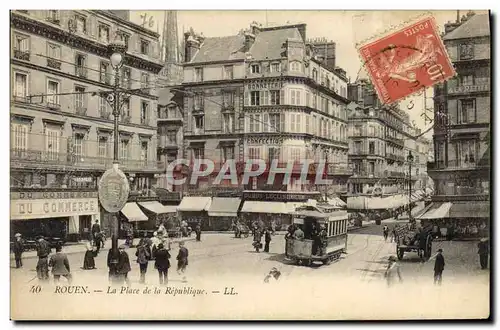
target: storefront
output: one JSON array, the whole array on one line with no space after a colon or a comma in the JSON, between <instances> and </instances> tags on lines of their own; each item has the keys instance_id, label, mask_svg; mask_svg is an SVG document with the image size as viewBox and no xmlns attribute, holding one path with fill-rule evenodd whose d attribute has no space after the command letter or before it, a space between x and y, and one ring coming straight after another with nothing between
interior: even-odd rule
<instances>
[{"instance_id":1,"label":"storefront","mask_svg":"<svg viewBox=\"0 0 500 330\"><path fill-rule=\"evenodd\" d=\"M34 239L36 236L41 235L51 238L58 238L68 241L77 241L82 238L83 229L88 227L96 218L99 212L97 192L93 191L89 192L83 191L56 191L38 190L27 192L12 192L10 204L11 234L12 238L15 233L20 233L27 239Z\"/></svg>"},{"instance_id":2,"label":"storefront","mask_svg":"<svg viewBox=\"0 0 500 330\"><path fill-rule=\"evenodd\" d=\"M149 220L147 216L142 212L137 203L133 202L128 202L123 208L120 212L119 219L120 227L120 231L119 236L122 238L126 237L127 233L131 231L135 232L139 230L147 230Z\"/></svg>"},{"instance_id":3,"label":"storefront","mask_svg":"<svg viewBox=\"0 0 500 330\"><path fill-rule=\"evenodd\" d=\"M208 211L208 221L209 219L208 227L212 230L229 230L232 228L232 224L238 217L238 213L241 203L241 198L217 197L213 197L211 205Z\"/></svg>"},{"instance_id":4,"label":"storefront","mask_svg":"<svg viewBox=\"0 0 500 330\"><path fill-rule=\"evenodd\" d=\"M155 229L162 223L166 223L169 217L174 216L177 212L177 206L165 206L157 201L148 201L144 202L139 202L137 203L141 209L142 212L148 217L148 221L147 225L143 223L143 227L148 227L142 230L151 230Z\"/></svg>"},{"instance_id":5,"label":"storefront","mask_svg":"<svg viewBox=\"0 0 500 330\"><path fill-rule=\"evenodd\" d=\"M202 230L208 230L210 226L209 227L208 211L211 205L212 199L211 197L200 197L191 196L187 197L184 197L181 202L177 208L178 214L181 221L186 221L190 227L194 229L199 223Z\"/></svg>"},{"instance_id":6,"label":"storefront","mask_svg":"<svg viewBox=\"0 0 500 330\"><path fill-rule=\"evenodd\" d=\"M441 237L445 237L449 239L477 239L490 236L490 204L486 201L455 201L451 202L434 202L423 215L419 217L423 226L432 224L437 235Z\"/></svg>"}]
</instances>

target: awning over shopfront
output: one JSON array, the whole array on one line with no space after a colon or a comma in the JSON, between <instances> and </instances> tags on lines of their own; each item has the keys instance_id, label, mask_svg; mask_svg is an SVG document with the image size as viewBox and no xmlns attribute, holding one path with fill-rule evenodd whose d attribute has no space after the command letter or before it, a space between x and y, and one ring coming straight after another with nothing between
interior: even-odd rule
<instances>
[{"instance_id":1,"label":"awning over shopfront","mask_svg":"<svg viewBox=\"0 0 500 330\"><path fill-rule=\"evenodd\" d=\"M490 206L489 202L485 201L468 201L466 202L453 202L451 208L449 212L449 218L490 218Z\"/></svg>"},{"instance_id":2,"label":"awning over shopfront","mask_svg":"<svg viewBox=\"0 0 500 330\"><path fill-rule=\"evenodd\" d=\"M212 199L211 197L197 197L192 196L188 197L184 197L181 202L177 208L178 211L191 212L203 211L207 211L210 208Z\"/></svg>"},{"instance_id":3,"label":"awning over shopfront","mask_svg":"<svg viewBox=\"0 0 500 330\"><path fill-rule=\"evenodd\" d=\"M336 207L342 208L347 206L347 204L340 199L341 198L335 197L333 198L327 198L327 200L328 204L329 204Z\"/></svg>"},{"instance_id":4,"label":"awning over shopfront","mask_svg":"<svg viewBox=\"0 0 500 330\"><path fill-rule=\"evenodd\" d=\"M138 205L134 202L128 202L121 211L121 213L130 221L128 222L133 222L148 221L148 217L142 212Z\"/></svg>"},{"instance_id":5,"label":"awning over shopfront","mask_svg":"<svg viewBox=\"0 0 500 330\"><path fill-rule=\"evenodd\" d=\"M150 201L148 202L139 202L138 204L143 207L152 212L157 214L176 213L176 206L165 206L160 203L157 201Z\"/></svg>"},{"instance_id":6,"label":"awning over shopfront","mask_svg":"<svg viewBox=\"0 0 500 330\"><path fill-rule=\"evenodd\" d=\"M449 213L453 203L447 202L443 203L435 203L422 215L418 218L421 219L425 220L432 219L438 219L447 218L449 217Z\"/></svg>"},{"instance_id":7,"label":"awning over shopfront","mask_svg":"<svg viewBox=\"0 0 500 330\"><path fill-rule=\"evenodd\" d=\"M237 217L238 210L240 206L241 202L241 198L230 198L214 197L208 210L208 215L211 217Z\"/></svg>"},{"instance_id":8,"label":"awning over shopfront","mask_svg":"<svg viewBox=\"0 0 500 330\"><path fill-rule=\"evenodd\" d=\"M284 214L289 214L288 209L285 202L278 202L256 201L245 201L241 210L241 212L252 213L261 213Z\"/></svg>"}]
</instances>

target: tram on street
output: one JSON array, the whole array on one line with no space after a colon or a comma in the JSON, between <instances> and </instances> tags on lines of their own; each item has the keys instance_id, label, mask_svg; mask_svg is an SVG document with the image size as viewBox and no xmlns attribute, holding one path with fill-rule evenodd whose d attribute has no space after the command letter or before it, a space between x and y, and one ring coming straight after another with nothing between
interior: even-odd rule
<instances>
[{"instance_id":1,"label":"tram on street","mask_svg":"<svg viewBox=\"0 0 500 330\"><path fill-rule=\"evenodd\" d=\"M295 233L287 233L285 253L287 258L299 265L309 266L316 261L327 265L334 261L339 260L342 253L346 253L347 249L347 240L348 214L346 210L342 209L308 205L296 209L296 211L293 215L293 224L295 228L300 228L303 233L303 238L296 238Z\"/></svg>"}]
</instances>

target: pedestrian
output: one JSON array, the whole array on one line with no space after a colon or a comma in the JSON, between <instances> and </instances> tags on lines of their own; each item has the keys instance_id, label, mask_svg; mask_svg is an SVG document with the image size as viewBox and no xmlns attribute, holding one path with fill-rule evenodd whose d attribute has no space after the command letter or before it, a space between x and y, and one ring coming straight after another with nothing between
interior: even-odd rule
<instances>
[{"instance_id":1,"label":"pedestrian","mask_svg":"<svg viewBox=\"0 0 500 330\"><path fill-rule=\"evenodd\" d=\"M130 281L128 277L128 273L131 271L131 267L129 258L128 254L125 250L127 246L123 244L119 246L119 253L118 264L116 265L117 281L121 285L124 281L127 286L130 286Z\"/></svg>"},{"instance_id":2,"label":"pedestrian","mask_svg":"<svg viewBox=\"0 0 500 330\"><path fill-rule=\"evenodd\" d=\"M140 273L140 278L139 283L144 284L145 282L145 278L147 271L148 263L150 259L151 255L149 251L145 240L141 240L139 243L135 254L137 258L137 263L139 263Z\"/></svg>"},{"instance_id":3,"label":"pedestrian","mask_svg":"<svg viewBox=\"0 0 500 330\"><path fill-rule=\"evenodd\" d=\"M101 248L102 244L102 235L100 231L96 232L95 231L94 238L94 244L96 248L96 254L98 254Z\"/></svg>"},{"instance_id":4,"label":"pedestrian","mask_svg":"<svg viewBox=\"0 0 500 330\"><path fill-rule=\"evenodd\" d=\"M264 252L269 252L269 245L271 241L272 230L266 229L265 232L265 241Z\"/></svg>"},{"instance_id":5,"label":"pedestrian","mask_svg":"<svg viewBox=\"0 0 500 330\"><path fill-rule=\"evenodd\" d=\"M54 277L54 282L59 282L60 277L62 276L66 278L70 285L72 281L72 277L70 269L70 265L66 254L62 252L62 246L57 244L56 249L56 254L51 256L49 261L49 265L52 269L52 273Z\"/></svg>"},{"instance_id":6,"label":"pedestrian","mask_svg":"<svg viewBox=\"0 0 500 330\"><path fill-rule=\"evenodd\" d=\"M188 264L188 257L189 253L188 249L183 245L185 245L183 241L179 242L179 251L177 257L177 262L178 260L177 267L177 272L179 275L183 275L182 281L186 283L186 278L185 274L186 268Z\"/></svg>"},{"instance_id":7,"label":"pedestrian","mask_svg":"<svg viewBox=\"0 0 500 330\"><path fill-rule=\"evenodd\" d=\"M87 250L84 257L83 269L86 270L95 269L95 261L94 259L97 255L97 248L92 246L89 241L87 245Z\"/></svg>"},{"instance_id":8,"label":"pedestrian","mask_svg":"<svg viewBox=\"0 0 500 330\"><path fill-rule=\"evenodd\" d=\"M271 220L271 234L274 236L276 232L276 222L273 218L273 220Z\"/></svg>"},{"instance_id":9,"label":"pedestrian","mask_svg":"<svg viewBox=\"0 0 500 330\"><path fill-rule=\"evenodd\" d=\"M489 250L489 243L487 238L482 238L478 244L478 252L480 260L480 265L483 270L488 268Z\"/></svg>"},{"instance_id":10,"label":"pedestrian","mask_svg":"<svg viewBox=\"0 0 500 330\"><path fill-rule=\"evenodd\" d=\"M94 245L96 245L97 247L96 240L97 242L97 237L98 235L101 231L98 218L92 226L91 230L92 236L94 240ZM100 244L100 241L99 242Z\"/></svg>"},{"instance_id":11,"label":"pedestrian","mask_svg":"<svg viewBox=\"0 0 500 330\"><path fill-rule=\"evenodd\" d=\"M403 281L400 270L400 267L395 256L390 256L388 260L388 264L387 268L385 272L385 276L388 287L391 287L394 283L396 275L401 283Z\"/></svg>"},{"instance_id":12,"label":"pedestrian","mask_svg":"<svg viewBox=\"0 0 500 330\"><path fill-rule=\"evenodd\" d=\"M435 259L434 270L434 284L436 284L441 285L442 281L442 275L445 265L445 260L443 255L442 254L443 250L442 249L438 249L437 253L432 257L429 260Z\"/></svg>"},{"instance_id":13,"label":"pedestrian","mask_svg":"<svg viewBox=\"0 0 500 330\"><path fill-rule=\"evenodd\" d=\"M37 246L37 252L38 260L36 268L37 272L37 276L39 280L46 281L49 279L48 259L49 253L50 255L51 249L49 243L41 236L39 236Z\"/></svg>"},{"instance_id":14,"label":"pedestrian","mask_svg":"<svg viewBox=\"0 0 500 330\"><path fill-rule=\"evenodd\" d=\"M398 225L396 224L393 228L391 234L391 243L395 242L396 240L396 230Z\"/></svg>"},{"instance_id":15,"label":"pedestrian","mask_svg":"<svg viewBox=\"0 0 500 330\"><path fill-rule=\"evenodd\" d=\"M383 232L384 240L387 241L389 230L387 225L384 225L383 230Z\"/></svg>"},{"instance_id":16,"label":"pedestrian","mask_svg":"<svg viewBox=\"0 0 500 330\"><path fill-rule=\"evenodd\" d=\"M158 249L158 247L161 242L162 241L158 238L158 234L156 231L153 233L153 237L151 240L151 258L154 259L156 258L156 252Z\"/></svg>"},{"instance_id":17,"label":"pedestrian","mask_svg":"<svg viewBox=\"0 0 500 330\"><path fill-rule=\"evenodd\" d=\"M155 262L155 267L158 271L159 275L159 283L160 285L164 284L168 284L168 270L170 267L170 260L169 260L171 256L162 243L161 242L158 246L156 253Z\"/></svg>"},{"instance_id":18,"label":"pedestrian","mask_svg":"<svg viewBox=\"0 0 500 330\"><path fill-rule=\"evenodd\" d=\"M14 256L15 256L16 268L20 268L23 266L22 261L22 254L24 251L24 247L20 232L15 234L15 239L13 248Z\"/></svg>"},{"instance_id":19,"label":"pedestrian","mask_svg":"<svg viewBox=\"0 0 500 330\"><path fill-rule=\"evenodd\" d=\"M253 247L255 248L256 252L260 252L259 251L262 247L261 238L262 240L262 233L260 229L258 228L256 228L254 232Z\"/></svg>"},{"instance_id":20,"label":"pedestrian","mask_svg":"<svg viewBox=\"0 0 500 330\"><path fill-rule=\"evenodd\" d=\"M199 223L196 226L195 230L196 236L196 241L201 241L201 227Z\"/></svg>"},{"instance_id":21,"label":"pedestrian","mask_svg":"<svg viewBox=\"0 0 500 330\"><path fill-rule=\"evenodd\" d=\"M300 227L301 226L295 225L295 229L293 235L294 238L297 239L304 239L304 233Z\"/></svg>"}]
</instances>

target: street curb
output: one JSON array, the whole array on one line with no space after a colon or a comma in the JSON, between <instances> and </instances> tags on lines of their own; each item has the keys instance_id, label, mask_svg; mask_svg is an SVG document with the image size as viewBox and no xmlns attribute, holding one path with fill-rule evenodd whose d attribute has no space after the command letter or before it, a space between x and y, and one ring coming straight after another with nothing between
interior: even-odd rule
<instances>
[{"instance_id":1,"label":"street curb","mask_svg":"<svg viewBox=\"0 0 500 330\"><path fill-rule=\"evenodd\" d=\"M178 240L172 240L170 243L175 244L181 241L185 242L189 241L193 241L195 240L194 236L193 238L189 238ZM65 252L66 255L70 255L85 252L85 248L81 250L77 251L71 251ZM26 256L23 255L22 259L36 259L37 257L36 255ZM87 244L85 243L80 243L82 244L77 244L67 245L70 246L74 246L78 245L83 247ZM109 251L110 248L106 247L107 248L100 249L100 252L105 251ZM15 260L15 258L11 252L11 256L12 255L10 259L11 261ZM34 251L30 251L28 252L32 252Z\"/></svg>"}]
</instances>

